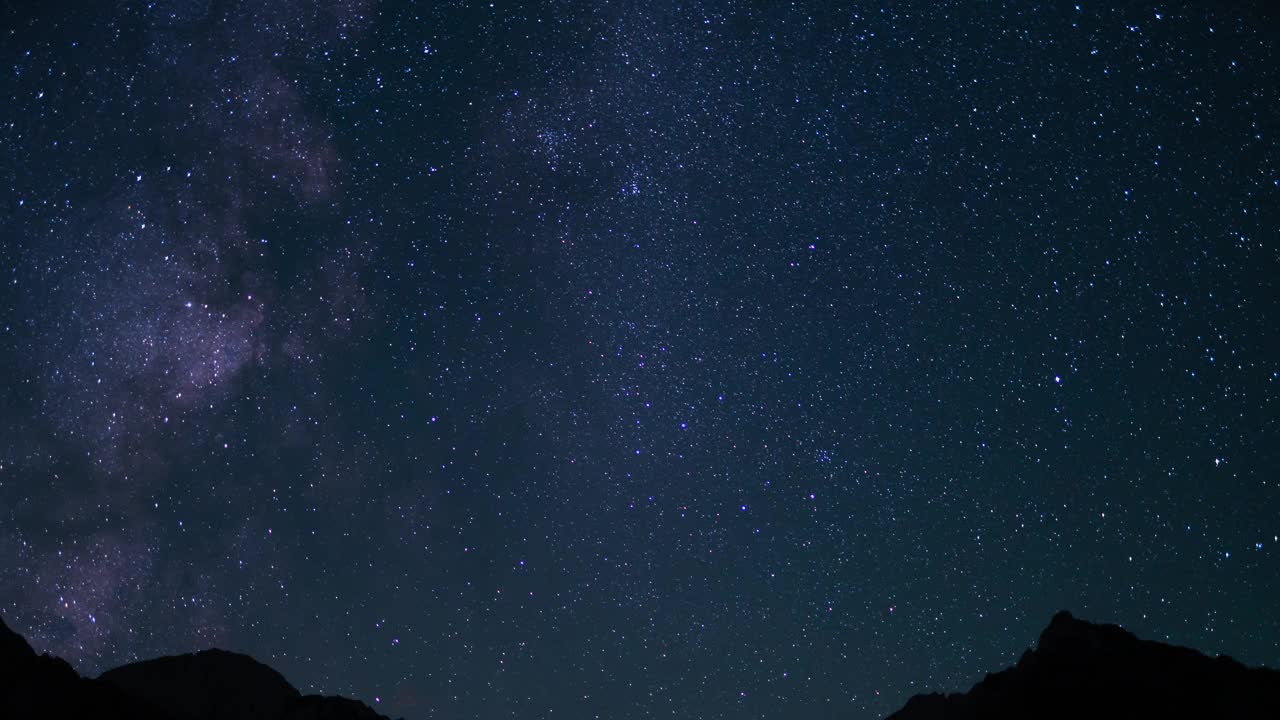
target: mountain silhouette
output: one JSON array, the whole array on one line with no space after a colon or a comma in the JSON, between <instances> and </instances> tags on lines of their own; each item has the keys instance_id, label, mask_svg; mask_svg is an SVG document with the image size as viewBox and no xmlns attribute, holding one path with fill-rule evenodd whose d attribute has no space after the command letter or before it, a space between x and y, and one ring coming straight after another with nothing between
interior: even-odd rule
<instances>
[{"instance_id":1,"label":"mountain silhouette","mask_svg":"<svg viewBox=\"0 0 1280 720\"><path fill-rule=\"evenodd\" d=\"M88 718L106 720L388 720L363 703L348 698L300 694L280 673L248 656L216 649L138 662L110 670L95 679L81 677L65 660L35 653L23 637L10 629L0 618L0 718L19 720L39 718Z\"/></svg>"},{"instance_id":2,"label":"mountain silhouette","mask_svg":"<svg viewBox=\"0 0 1280 720\"><path fill-rule=\"evenodd\" d=\"M1027 651L1013 667L987 676L966 693L917 695L886 720L994 720L1030 718L1280 719L1280 670L1248 668L1227 657L1210 658L1192 649L1143 640L1116 626L1095 624L1076 619L1065 611L1057 614L1041 635L1036 649ZM0 718L90 718L104 720L388 720L363 703L346 698L303 695L276 671L246 655L215 649L133 663L106 672L95 679L82 677L63 659L37 653L0 618Z\"/></svg>"},{"instance_id":3,"label":"mountain silhouette","mask_svg":"<svg viewBox=\"0 0 1280 720\"><path fill-rule=\"evenodd\" d=\"M1053 617L1034 650L1027 650L1013 667L987 676L966 693L917 695L885 720L994 720L1032 718L1108 719L1112 718L1209 719L1280 719L1280 671L1264 668L1248 668L1228 657L1210 658L1194 650L1140 639L1116 625L1099 625L1077 619L1064 610Z\"/></svg>"}]
</instances>

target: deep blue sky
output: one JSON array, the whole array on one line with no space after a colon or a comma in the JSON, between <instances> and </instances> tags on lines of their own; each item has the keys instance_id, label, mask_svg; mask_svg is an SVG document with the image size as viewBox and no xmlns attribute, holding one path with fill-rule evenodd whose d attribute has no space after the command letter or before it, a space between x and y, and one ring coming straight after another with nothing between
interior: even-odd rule
<instances>
[{"instance_id":1,"label":"deep blue sky","mask_svg":"<svg viewBox=\"0 0 1280 720\"><path fill-rule=\"evenodd\" d=\"M1280 145L1280 19L1263 4L1089 3L467 2L165 0L71 8L19 2L0 15L0 614L35 644L93 674L123 661L217 645L265 659L304 690L354 695L407 718L878 718L923 689L957 691L1017 658L1057 609L1248 662L1280 667Z\"/></svg>"}]
</instances>

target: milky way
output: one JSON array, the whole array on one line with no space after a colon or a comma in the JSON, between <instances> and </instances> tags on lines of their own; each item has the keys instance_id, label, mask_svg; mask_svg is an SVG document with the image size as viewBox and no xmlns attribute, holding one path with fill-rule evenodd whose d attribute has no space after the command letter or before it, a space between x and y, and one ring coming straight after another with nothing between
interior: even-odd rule
<instances>
[{"instance_id":1,"label":"milky way","mask_svg":"<svg viewBox=\"0 0 1280 720\"><path fill-rule=\"evenodd\" d=\"M72 13L41 6L4 9L0 256L0 614L38 646L92 674L126 660L218 645L258 656L305 690L353 695L405 717L880 717L923 689L956 691L1016 659L1056 609L1257 664L1280 665L1277 299L1280 174L1276 17L1263 3L1213 11L1192 4L1132 6L661 2L420 3L169 0Z\"/></svg>"}]
</instances>

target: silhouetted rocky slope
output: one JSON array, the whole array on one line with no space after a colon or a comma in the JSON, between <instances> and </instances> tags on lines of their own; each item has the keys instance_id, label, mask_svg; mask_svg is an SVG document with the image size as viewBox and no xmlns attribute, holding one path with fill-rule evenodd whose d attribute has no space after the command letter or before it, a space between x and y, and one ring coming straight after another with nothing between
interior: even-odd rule
<instances>
[{"instance_id":1,"label":"silhouetted rocky slope","mask_svg":"<svg viewBox=\"0 0 1280 720\"><path fill-rule=\"evenodd\" d=\"M219 650L149 660L112 669L96 679L82 678L63 659L36 654L25 640L0 621L0 718L18 720L41 718L92 718L96 720L377 720L387 720L359 701L338 697L304 696L271 668L247 656Z\"/></svg>"},{"instance_id":2,"label":"silhouetted rocky slope","mask_svg":"<svg viewBox=\"0 0 1280 720\"><path fill-rule=\"evenodd\" d=\"M30 718L85 718L159 720L171 720L145 702L128 696L113 686L94 680L82 678L64 660L46 655L37 655L23 638L12 631L0 619L0 718L19 720Z\"/></svg>"},{"instance_id":3,"label":"silhouetted rocky slope","mask_svg":"<svg viewBox=\"0 0 1280 720\"><path fill-rule=\"evenodd\" d=\"M1141 640L1119 627L1082 622L1064 611L1057 614L1041 635L1036 649L1026 651L1014 667L987 676L967 693L917 695L887 720L953 720L1022 718L1201 718L1280 719L1280 671L1263 668L1248 668L1227 657L1212 659L1192 649Z\"/></svg>"}]
</instances>

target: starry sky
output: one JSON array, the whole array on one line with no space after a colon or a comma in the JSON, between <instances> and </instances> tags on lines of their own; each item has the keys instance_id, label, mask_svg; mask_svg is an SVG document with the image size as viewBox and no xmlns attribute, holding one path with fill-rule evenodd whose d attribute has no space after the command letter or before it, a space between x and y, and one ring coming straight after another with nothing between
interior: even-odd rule
<instances>
[{"instance_id":1,"label":"starry sky","mask_svg":"<svg viewBox=\"0 0 1280 720\"><path fill-rule=\"evenodd\" d=\"M1254 664L1280 665L1280 18L1268 3L926 3L670 1L156 0L94 4L6 3L0 29L0 614L37 646L92 674L126 661L213 646L254 654L306 691L349 694L407 718L879 718L923 690L957 691L1017 659L1058 609Z\"/></svg>"}]
</instances>

